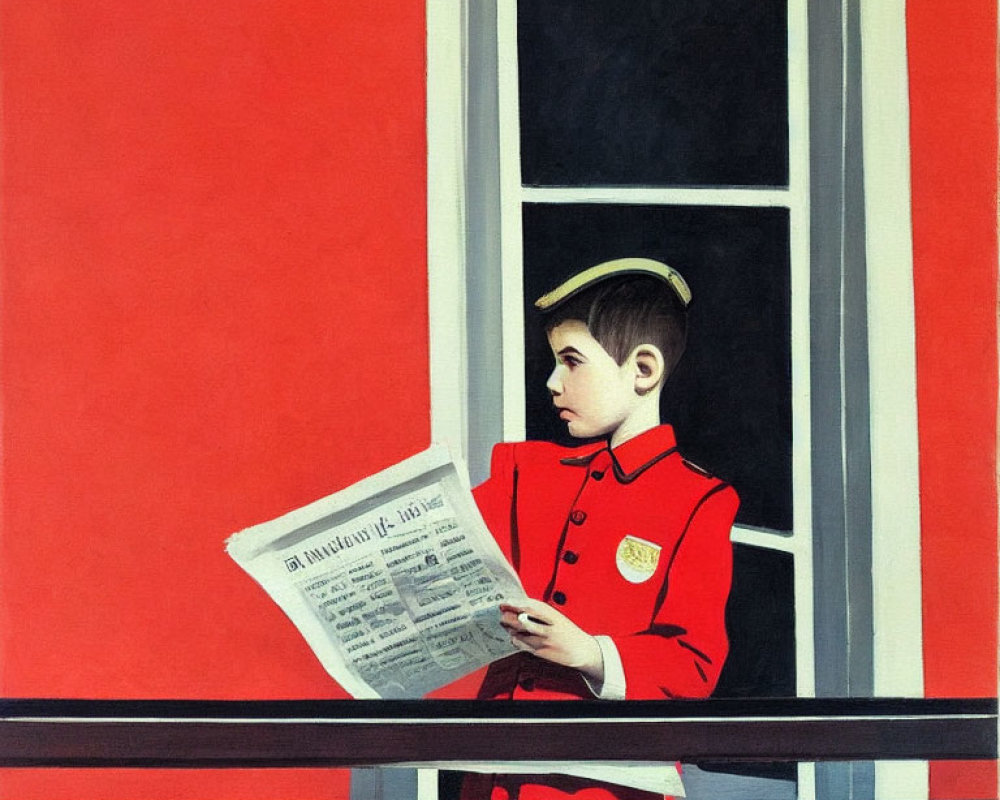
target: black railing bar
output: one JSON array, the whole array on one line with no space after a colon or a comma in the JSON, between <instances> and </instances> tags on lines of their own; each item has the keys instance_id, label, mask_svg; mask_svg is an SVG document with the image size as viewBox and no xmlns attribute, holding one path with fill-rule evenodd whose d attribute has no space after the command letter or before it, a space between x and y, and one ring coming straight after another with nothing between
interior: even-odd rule
<instances>
[{"instance_id":1,"label":"black railing bar","mask_svg":"<svg viewBox=\"0 0 1000 800\"><path fill-rule=\"evenodd\" d=\"M606 715L598 717L491 717L410 718L398 717L276 717L138 717L30 716L0 717L0 723L104 724L171 725L196 724L256 725L261 724L294 725L316 724L337 725L357 725L382 724L452 726L482 724L486 722L492 725L545 725L678 723L729 724L776 722L792 722L797 723L820 722L828 723L862 721L873 722L918 721L997 720L997 714L979 714L839 715L832 714L812 716L798 715L746 716L637 717L629 715Z\"/></svg>"},{"instance_id":2,"label":"black railing bar","mask_svg":"<svg viewBox=\"0 0 1000 800\"><path fill-rule=\"evenodd\" d=\"M507 718L525 720L536 718L564 720L603 719L610 717L673 719L690 718L799 718L858 717L977 716L997 714L997 698L776 698L640 701L538 701L530 702L447 700L269 700L61 699L15 698L0 700L0 718L11 720L22 718L73 718L269 720L427 719L439 722L451 719L482 721Z\"/></svg>"},{"instance_id":3,"label":"black railing bar","mask_svg":"<svg viewBox=\"0 0 1000 800\"><path fill-rule=\"evenodd\" d=\"M723 721L710 719L664 720L637 719L584 722L574 720L544 721L529 725L484 720L466 724L428 724L420 720L383 724L375 720L325 723L311 722L289 724L279 721L224 723L186 720L175 723L136 724L120 718L109 722L0 722L0 766L205 766L222 764L234 767L271 766L357 766L416 761L457 760L483 761L554 760L783 760L787 761L933 759L996 759L997 747L997 719L988 715L967 719L797 719Z\"/></svg>"}]
</instances>

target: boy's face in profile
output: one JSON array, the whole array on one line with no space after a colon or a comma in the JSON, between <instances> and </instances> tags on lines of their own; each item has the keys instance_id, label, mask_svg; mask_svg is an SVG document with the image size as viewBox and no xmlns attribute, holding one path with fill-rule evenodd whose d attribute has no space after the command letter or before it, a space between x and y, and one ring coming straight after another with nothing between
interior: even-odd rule
<instances>
[{"instance_id":1,"label":"boy's face in profile","mask_svg":"<svg viewBox=\"0 0 1000 800\"><path fill-rule=\"evenodd\" d=\"M584 321L570 319L561 323L549 332L548 339L556 364L546 383L561 419L568 423L569 434L579 438L596 437L614 433L635 409L638 396L635 390L633 373L627 360L621 367L592 335Z\"/></svg>"}]
</instances>

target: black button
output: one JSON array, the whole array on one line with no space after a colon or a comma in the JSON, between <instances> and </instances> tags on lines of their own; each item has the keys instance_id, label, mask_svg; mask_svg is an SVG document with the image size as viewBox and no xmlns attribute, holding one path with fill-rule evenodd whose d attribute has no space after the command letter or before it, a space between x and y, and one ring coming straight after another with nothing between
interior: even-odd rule
<instances>
[{"instance_id":1,"label":"black button","mask_svg":"<svg viewBox=\"0 0 1000 800\"><path fill-rule=\"evenodd\" d=\"M571 565L577 562L579 557L577 553L573 551L566 551L563 555L563 561Z\"/></svg>"},{"instance_id":2,"label":"black button","mask_svg":"<svg viewBox=\"0 0 1000 800\"><path fill-rule=\"evenodd\" d=\"M579 510L575 510L570 513L569 518L571 522L577 525L582 525L587 517L586 512Z\"/></svg>"},{"instance_id":3,"label":"black button","mask_svg":"<svg viewBox=\"0 0 1000 800\"><path fill-rule=\"evenodd\" d=\"M604 478L604 472L595 470L591 474L591 476L594 480L599 481Z\"/></svg>"},{"instance_id":4,"label":"black button","mask_svg":"<svg viewBox=\"0 0 1000 800\"><path fill-rule=\"evenodd\" d=\"M519 678L518 684L521 689L528 692L534 691L535 681L533 677L528 675Z\"/></svg>"},{"instance_id":5,"label":"black button","mask_svg":"<svg viewBox=\"0 0 1000 800\"><path fill-rule=\"evenodd\" d=\"M552 600L555 604L560 605L564 605L567 599L564 593L560 591L556 591L552 596Z\"/></svg>"}]
</instances>

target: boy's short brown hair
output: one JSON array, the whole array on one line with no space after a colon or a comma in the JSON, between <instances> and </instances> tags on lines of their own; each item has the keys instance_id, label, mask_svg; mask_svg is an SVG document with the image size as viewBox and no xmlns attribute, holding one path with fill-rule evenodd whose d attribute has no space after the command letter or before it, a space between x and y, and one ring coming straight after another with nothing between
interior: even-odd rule
<instances>
[{"instance_id":1,"label":"boy's short brown hair","mask_svg":"<svg viewBox=\"0 0 1000 800\"><path fill-rule=\"evenodd\" d=\"M620 366L637 346L648 343L657 346L663 354L665 365L664 378L670 375L684 352L687 334L687 311L676 290L668 283L654 276L638 274L627 274L605 279L581 290L546 312L545 329L547 333L566 320L579 320L586 324L591 334Z\"/></svg>"}]
</instances>

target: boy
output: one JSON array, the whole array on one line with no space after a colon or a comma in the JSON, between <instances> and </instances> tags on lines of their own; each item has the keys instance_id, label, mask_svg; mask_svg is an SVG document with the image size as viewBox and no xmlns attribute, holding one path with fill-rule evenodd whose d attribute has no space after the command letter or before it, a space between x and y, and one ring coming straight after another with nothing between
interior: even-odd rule
<instances>
[{"instance_id":1,"label":"boy","mask_svg":"<svg viewBox=\"0 0 1000 800\"><path fill-rule=\"evenodd\" d=\"M672 428L659 422L660 390L684 351L689 290L681 275L661 262L631 258L603 263L578 274L535 302L547 316L546 331L556 364L547 382L554 406L574 437L601 439L572 449L541 442L496 445L489 479L475 490L475 498L491 531L521 578L530 601L501 607L503 623L520 653L492 664L479 691L480 699L650 699L707 697L715 686L729 646L723 618L730 585L732 556L729 534L738 503L734 489L678 455ZM635 790L560 776L469 776L462 791L465 798L606 798L651 797Z\"/></svg>"}]
</instances>

